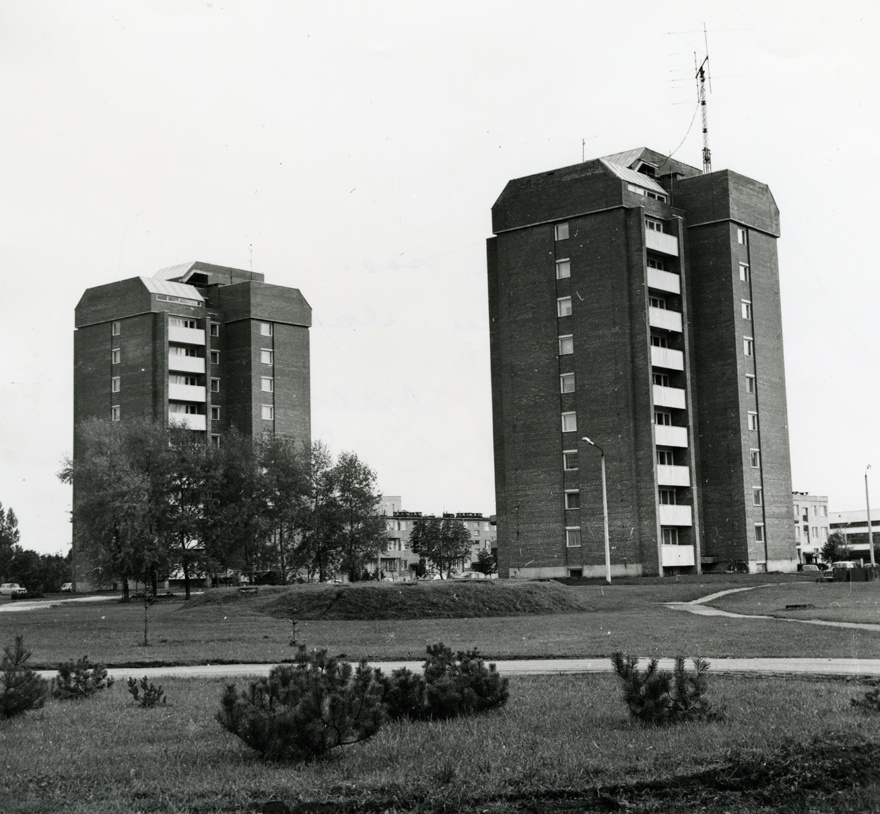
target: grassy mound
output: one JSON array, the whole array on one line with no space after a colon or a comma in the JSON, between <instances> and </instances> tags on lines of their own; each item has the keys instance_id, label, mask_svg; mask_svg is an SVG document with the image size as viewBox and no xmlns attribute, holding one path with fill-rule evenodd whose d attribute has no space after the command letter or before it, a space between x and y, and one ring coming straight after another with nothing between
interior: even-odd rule
<instances>
[{"instance_id":1,"label":"grassy mound","mask_svg":"<svg viewBox=\"0 0 880 814\"><path fill-rule=\"evenodd\" d=\"M303 585L260 588L257 594L245 594L233 589L217 589L193 598L187 607L194 608L210 604L236 604L249 611L280 618L295 618L299 620L384 620L481 617L566 613L589 611L595 609L578 591L554 582L515 582L488 580L484 581L436 581L412 583L362 583L350 585Z\"/></svg>"}]
</instances>

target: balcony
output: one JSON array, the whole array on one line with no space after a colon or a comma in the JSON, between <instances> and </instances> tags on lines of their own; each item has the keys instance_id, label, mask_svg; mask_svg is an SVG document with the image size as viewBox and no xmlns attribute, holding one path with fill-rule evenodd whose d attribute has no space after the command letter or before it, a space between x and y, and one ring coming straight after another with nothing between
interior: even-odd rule
<instances>
[{"instance_id":1,"label":"balcony","mask_svg":"<svg viewBox=\"0 0 880 814\"><path fill-rule=\"evenodd\" d=\"M677 566L684 567L695 565L694 546L688 545L661 545L661 566L666 567L673 567Z\"/></svg>"},{"instance_id":2,"label":"balcony","mask_svg":"<svg viewBox=\"0 0 880 814\"><path fill-rule=\"evenodd\" d=\"M654 289L676 294L681 294L680 275L648 267L647 271L648 286Z\"/></svg>"},{"instance_id":3,"label":"balcony","mask_svg":"<svg viewBox=\"0 0 880 814\"><path fill-rule=\"evenodd\" d=\"M179 425L191 430L202 431L206 431L206 415L202 414L191 414L169 411L169 422Z\"/></svg>"},{"instance_id":4,"label":"balcony","mask_svg":"<svg viewBox=\"0 0 880 814\"><path fill-rule=\"evenodd\" d=\"M683 353L677 350L655 346L651 346L651 362L652 366L657 367L680 371L684 371Z\"/></svg>"},{"instance_id":5,"label":"balcony","mask_svg":"<svg viewBox=\"0 0 880 814\"><path fill-rule=\"evenodd\" d=\"M680 312L668 309L649 307L649 326L677 332L682 332L682 317Z\"/></svg>"},{"instance_id":6,"label":"balcony","mask_svg":"<svg viewBox=\"0 0 880 814\"><path fill-rule=\"evenodd\" d=\"M687 428L683 427L663 425L655 425L655 442L657 446L684 448L688 447L688 441Z\"/></svg>"},{"instance_id":7,"label":"balcony","mask_svg":"<svg viewBox=\"0 0 880 814\"><path fill-rule=\"evenodd\" d=\"M661 504L659 507L659 518L661 526L690 527L693 525L692 516L692 507L688 505L673 505Z\"/></svg>"},{"instance_id":8,"label":"balcony","mask_svg":"<svg viewBox=\"0 0 880 814\"><path fill-rule=\"evenodd\" d=\"M686 487L690 486L689 468L685 466L669 465L657 465L657 482L659 486L681 486Z\"/></svg>"},{"instance_id":9,"label":"balcony","mask_svg":"<svg viewBox=\"0 0 880 814\"><path fill-rule=\"evenodd\" d=\"M197 386L169 383L169 400L175 401L194 402L204 403L206 400L206 390L204 386Z\"/></svg>"},{"instance_id":10,"label":"balcony","mask_svg":"<svg viewBox=\"0 0 880 814\"><path fill-rule=\"evenodd\" d=\"M645 229L646 241L646 247L651 250L677 257L679 253L677 237L650 229Z\"/></svg>"},{"instance_id":11,"label":"balcony","mask_svg":"<svg viewBox=\"0 0 880 814\"><path fill-rule=\"evenodd\" d=\"M666 407L678 409L685 409L686 405L685 393L685 389L658 385L652 385L654 407Z\"/></svg>"},{"instance_id":12,"label":"balcony","mask_svg":"<svg viewBox=\"0 0 880 814\"><path fill-rule=\"evenodd\" d=\"M168 333L169 342L175 343L205 346L205 331L201 329L196 329L173 326L169 326Z\"/></svg>"},{"instance_id":13,"label":"balcony","mask_svg":"<svg viewBox=\"0 0 880 814\"><path fill-rule=\"evenodd\" d=\"M205 359L201 357L180 355L169 352L168 364L169 370L196 373L205 373Z\"/></svg>"}]
</instances>

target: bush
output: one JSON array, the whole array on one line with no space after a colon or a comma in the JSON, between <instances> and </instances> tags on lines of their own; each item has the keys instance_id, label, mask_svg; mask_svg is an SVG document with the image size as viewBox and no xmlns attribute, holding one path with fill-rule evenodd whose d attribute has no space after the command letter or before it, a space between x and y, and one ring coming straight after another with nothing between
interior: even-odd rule
<instances>
[{"instance_id":1,"label":"bush","mask_svg":"<svg viewBox=\"0 0 880 814\"><path fill-rule=\"evenodd\" d=\"M428 647L423 676L417 676L405 668L398 669L387 678L383 678L386 705L392 718L408 718L412 720L442 719L475 714L504 705L509 697L508 680L497 673L494 664L486 666L476 650L454 654L442 642Z\"/></svg>"},{"instance_id":2,"label":"bush","mask_svg":"<svg viewBox=\"0 0 880 814\"><path fill-rule=\"evenodd\" d=\"M142 708L151 708L160 704L162 705L166 704L166 698L162 687L149 683L146 676L143 676L139 684L134 678L128 678L127 685L129 693L132 695L136 703Z\"/></svg>"},{"instance_id":3,"label":"bush","mask_svg":"<svg viewBox=\"0 0 880 814\"><path fill-rule=\"evenodd\" d=\"M30 710L42 707L48 694L48 682L26 665L31 653L24 648L22 636L16 636L14 645L5 647L3 657L0 661L0 718L8 719Z\"/></svg>"},{"instance_id":4,"label":"bush","mask_svg":"<svg viewBox=\"0 0 880 814\"><path fill-rule=\"evenodd\" d=\"M90 697L99 691L110 688L114 682L113 677L108 677L106 668L100 664L91 665L87 656L84 656L76 662L65 662L59 665L57 677L52 680L52 695L59 700L76 700Z\"/></svg>"},{"instance_id":5,"label":"bush","mask_svg":"<svg viewBox=\"0 0 880 814\"><path fill-rule=\"evenodd\" d=\"M327 656L325 649L308 652L300 645L294 664L274 667L268 676L251 683L248 689L238 692L234 684L228 685L223 694L217 720L221 725L270 760L302 760L318 758L335 748L356 743L372 736L379 730L385 719L380 672L369 668L364 660L355 669L349 664Z\"/></svg>"},{"instance_id":6,"label":"bush","mask_svg":"<svg viewBox=\"0 0 880 814\"><path fill-rule=\"evenodd\" d=\"M713 710L705 696L708 686L708 662L700 658L693 659L693 672L686 671L686 660L681 657L676 658L673 674L658 669L658 659L651 659L643 674L637 668L638 659L617 652L612 657L612 664L622 683L623 697L628 706L631 717L644 724L657 726L692 720L715 720L721 715Z\"/></svg>"},{"instance_id":7,"label":"bush","mask_svg":"<svg viewBox=\"0 0 880 814\"><path fill-rule=\"evenodd\" d=\"M880 686L874 681L874 689L867 691L861 699L851 699L851 706L859 709L864 712L875 713L880 712Z\"/></svg>"}]
</instances>

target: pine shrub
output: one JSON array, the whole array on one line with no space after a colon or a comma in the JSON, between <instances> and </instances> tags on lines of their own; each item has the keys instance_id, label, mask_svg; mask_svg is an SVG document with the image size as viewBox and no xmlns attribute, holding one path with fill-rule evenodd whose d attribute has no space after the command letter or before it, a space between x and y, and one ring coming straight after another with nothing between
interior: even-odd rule
<instances>
[{"instance_id":1,"label":"pine shrub","mask_svg":"<svg viewBox=\"0 0 880 814\"><path fill-rule=\"evenodd\" d=\"M671 674L658 668L658 659L651 659L643 672L638 671L638 658L616 652L611 659L616 673L621 680L623 696L632 718L643 724L657 726L696 720L706 721L721 718L720 713L714 710L705 696L708 686L708 662L700 658L692 659L693 671L686 670L686 660L681 657L675 658L675 667Z\"/></svg>"},{"instance_id":2,"label":"pine shrub","mask_svg":"<svg viewBox=\"0 0 880 814\"><path fill-rule=\"evenodd\" d=\"M48 682L27 666L31 653L24 648L22 636L16 636L14 645L5 647L3 657L0 661L0 718L8 719L28 711L42 707L45 702L49 690Z\"/></svg>"},{"instance_id":3,"label":"pine shrub","mask_svg":"<svg viewBox=\"0 0 880 814\"><path fill-rule=\"evenodd\" d=\"M428 647L423 676L417 676L404 668L394 671L390 677L384 679L386 705L392 718L408 718L413 720L442 719L475 714L504 705L509 697L508 680L498 674L494 664L486 665L476 650L454 653L441 642Z\"/></svg>"},{"instance_id":4,"label":"pine shrub","mask_svg":"<svg viewBox=\"0 0 880 814\"><path fill-rule=\"evenodd\" d=\"M162 687L149 682L146 676L143 676L139 682L130 677L127 681L127 687L129 692L133 697L136 703L142 708L151 708L158 705L166 705L166 698Z\"/></svg>"},{"instance_id":5,"label":"pine shrub","mask_svg":"<svg viewBox=\"0 0 880 814\"><path fill-rule=\"evenodd\" d=\"M84 656L76 662L64 662L59 665L57 677L52 680L52 696L60 700L75 700L89 698L101 690L108 689L113 685L114 679L108 676L106 668L100 664L90 664L88 657Z\"/></svg>"},{"instance_id":6,"label":"pine shrub","mask_svg":"<svg viewBox=\"0 0 880 814\"><path fill-rule=\"evenodd\" d=\"M876 713L880 712L880 686L875 684L874 689L866 691L862 698L856 699L851 699L851 705L856 708L864 712L872 713Z\"/></svg>"},{"instance_id":7,"label":"pine shrub","mask_svg":"<svg viewBox=\"0 0 880 814\"><path fill-rule=\"evenodd\" d=\"M305 646L300 646L293 664L274 667L268 677L252 682L248 688L239 692L233 684L228 685L223 694L217 720L225 728L270 760L306 760L322 757L333 749L366 740L379 730L385 719L380 672L369 668L364 660L354 670L350 664L327 656L325 649L306 652Z\"/></svg>"}]
</instances>

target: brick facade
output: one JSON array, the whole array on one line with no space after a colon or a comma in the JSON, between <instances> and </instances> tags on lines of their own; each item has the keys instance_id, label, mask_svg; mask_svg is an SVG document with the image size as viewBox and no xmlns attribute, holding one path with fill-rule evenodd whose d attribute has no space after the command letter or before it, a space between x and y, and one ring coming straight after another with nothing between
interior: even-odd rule
<instances>
[{"instance_id":1,"label":"brick facade","mask_svg":"<svg viewBox=\"0 0 880 814\"><path fill-rule=\"evenodd\" d=\"M487 248L499 562L501 576L598 575L605 572L600 452L581 440L586 435L605 450L612 573L654 574L722 567L730 561L747 561L751 570L793 570L795 557L791 530L790 476L776 250L778 211L766 186L728 171L704 176L697 170L644 149L510 182L493 208L493 232ZM740 281L740 262L755 267L750 280ZM753 467L752 449L760 449L760 466Z\"/></svg>"}]
</instances>

